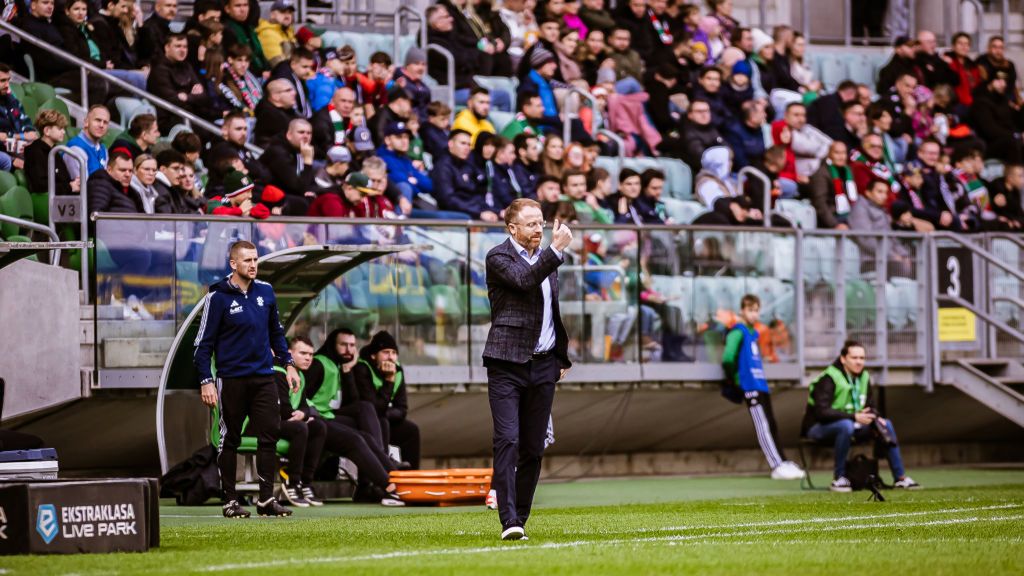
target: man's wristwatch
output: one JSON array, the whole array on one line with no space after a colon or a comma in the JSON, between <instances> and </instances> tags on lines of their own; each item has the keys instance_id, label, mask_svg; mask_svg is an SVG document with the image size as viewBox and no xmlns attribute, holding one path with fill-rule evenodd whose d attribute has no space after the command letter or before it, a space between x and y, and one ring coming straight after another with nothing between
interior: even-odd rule
<instances>
[{"instance_id":1,"label":"man's wristwatch","mask_svg":"<svg viewBox=\"0 0 1024 576\"><path fill-rule=\"evenodd\" d=\"M215 384L215 379L211 377L212 378L203 379L205 380L201 381L201 386L211 385Z\"/></svg>"}]
</instances>

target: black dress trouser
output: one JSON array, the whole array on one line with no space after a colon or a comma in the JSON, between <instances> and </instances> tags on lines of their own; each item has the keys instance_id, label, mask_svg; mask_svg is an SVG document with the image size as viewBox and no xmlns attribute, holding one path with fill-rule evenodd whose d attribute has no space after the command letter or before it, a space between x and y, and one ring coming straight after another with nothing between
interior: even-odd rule
<instances>
[{"instance_id":1,"label":"black dress trouser","mask_svg":"<svg viewBox=\"0 0 1024 576\"><path fill-rule=\"evenodd\" d=\"M503 528L526 525L540 474L545 439L554 396L555 385L560 375L560 364L553 354L548 355L521 364L487 359L488 395L494 427L493 442L494 460L492 484L496 491L500 518Z\"/></svg>"},{"instance_id":2,"label":"black dress trouser","mask_svg":"<svg viewBox=\"0 0 1024 576\"><path fill-rule=\"evenodd\" d=\"M280 419L278 388L272 375L240 378L221 378L217 379L220 413L220 441L218 463L225 503L237 499L236 485L237 450L240 445L244 421L249 418L246 432L257 437L256 465L259 482L259 501L264 502L273 497L273 485L277 467L276 444L279 437Z\"/></svg>"},{"instance_id":3,"label":"black dress trouser","mask_svg":"<svg viewBox=\"0 0 1024 576\"><path fill-rule=\"evenodd\" d=\"M314 479L314 475L319 463L326 439L327 427L323 420L314 418L313 419L300 421L286 420L282 421L280 427L280 437L289 441L288 460L289 484L294 485L299 482L307 486L311 485Z\"/></svg>"}]
</instances>

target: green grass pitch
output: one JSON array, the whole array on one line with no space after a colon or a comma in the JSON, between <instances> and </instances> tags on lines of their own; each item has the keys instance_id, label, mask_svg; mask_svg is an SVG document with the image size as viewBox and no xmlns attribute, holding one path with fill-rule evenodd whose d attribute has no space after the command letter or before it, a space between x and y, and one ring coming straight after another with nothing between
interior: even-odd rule
<instances>
[{"instance_id":1,"label":"green grass pitch","mask_svg":"<svg viewBox=\"0 0 1024 576\"><path fill-rule=\"evenodd\" d=\"M504 574L777 574L789 576L811 574L850 574L880 576L919 574L1024 575L1024 470L932 470L915 471L913 475L926 489L912 492L887 491L885 503L868 502L867 493L833 494L826 491L801 491L796 482L776 482L760 477L718 477L603 480L541 485L526 542L500 543L497 513L479 507L389 509L340 502L317 509L299 510L289 519L224 520L216 506L185 508L167 505L162 508L162 547L147 554L127 554L0 558L0 573L60 575L167 574L407 574ZM824 483L827 475L818 473L814 480Z\"/></svg>"}]
</instances>

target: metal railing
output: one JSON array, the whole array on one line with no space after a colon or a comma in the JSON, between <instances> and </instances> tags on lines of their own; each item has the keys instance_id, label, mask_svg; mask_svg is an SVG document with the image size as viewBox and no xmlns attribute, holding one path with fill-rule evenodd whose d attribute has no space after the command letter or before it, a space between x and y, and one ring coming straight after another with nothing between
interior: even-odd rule
<instances>
[{"instance_id":1,"label":"metal railing","mask_svg":"<svg viewBox=\"0 0 1024 576\"><path fill-rule=\"evenodd\" d=\"M982 34L984 27L984 8L979 0L961 0L956 7L956 21L958 30L965 31L964 13L963 8L966 5L971 6L974 10L975 15L977 19L977 29L974 35L974 46L979 47L982 40ZM951 38L947 38L947 44L951 43Z\"/></svg>"},{"instance_id":2,"label":"metal railing","mask_svg":"<svg viewBox=\"0 0 1024 576\"><path fill-rule=\"evenodd\" d=\"M134 95L139 98L151 102L156 107L180 117L185 125L190 129L195 126L219 138L221 131L220 127L197 116L188 111L181 108L174 104L136 87L130 83L110 75L102 69L88 62L40 40L34 36L0 19L0 30L18 39L43 50L57 58L73 64L80 69L81 85L81 104L84 109L89 109L88 94L88 79L91 74ZM260 148L248 145L249 149L258 154L263 152Z\"/></svg>"},{"instance_id":3,"label":"metal railing","mask_svg":"<svg viewBox=\"0 0 1024 576\"><path fill-rule=\"evenodd\" d=\"M453 54L445 48L439 45L432 43L425 45L425 49L428 53L432 51L436 52L446 59L447 63L447 73L448 105L451 110L452 121L454 120L455 108L455 93L456 89L455 76L455 60ZM426 74L430 75L429 67ZM435 81L438 79L431 76Z\"/></svg>"},{"instance_id":4,"label":"metal railing","mask_svg":"<svg viewBox=\"0 0 1024 576\"><path fill-rule=\"evenodd\" d=\"M772 184L768 177L762 172L752 166L743 167L738 173L737 188L737 194L742 194L748 177L752 177L758 179L764 187L762 213L764 221L763 226L767 228L771 227Z\"/></svg>"},{"instance_id":5,"label":"metal railing","mask_svg":"<svg viewBox=\"0 0 1024 576\"><path fill-rule=\"evenodd\" d=\"M579 108L582 104L580 99L586 99L590 104L595 113L599 110L597 99L590 93L574 86L570 86L563 105L564 112L563 123L563 142L567 143L572 141L571 135L572 127L572 120L579 118ZM569 99L574 95L578 96L575 107L569 106ZM594 126L595 130L599 130L598 126Z\"/></svg>"},{"instance_id":6,"label":"metal railing","mask_svg":"<svg viewBox=\"0 0 1024 576\"><path fill-rule=\"evenodd\" d=\"M393 58L394 62L404 62L404 55L399 54L401 33L401 22L403 14L408 14L414 17L419 23L419 35L420 39L419 46L428 46L427 33L428 29L425 15L423 11L420 11L406 5L401 5L394 14L393 21Z\"/></svg>"},{"instance_id":7,"label":"metal railing","mask_svg":"<svg viewBox=\"0 0 1024 576\"><path fill-rule=\"evenodd\" d=\"M48 198L49 226L51 230L55 229L55 223L60 222L78 223L80 236L83 241L88 238L88 223L86 198L88 181L89 176L87 159L82 156L80 151L64 145L56 145L49 151L47 160L48 170ZM56 174L56 161L58 153L63 153L65 158L71 158L79 164L80 187L77 196L60 197L62 206L58 205L55 180ZM80 264L80 289L84 292L85 302L89 301L89 251L83 249ZM74 213L64 217L63 206L69 206L74 207ZM71 201L64 203L63 199L67 199Z\"/></svg>"},{"instance_id":8,"label":"metal railing","mask_svg":"<svg viewBox=\"0 0 1024 576\"><path fill-rule=\"evenodd\" d=\"M1020 282L1024 283L1024 273L1012 265L1002 261L997 255L976 243L974 237L965 237L947 232L935 232L929 236L932 267L931 272L931 292L935 302L929 314L932 318L932 366L935 374L939 374L943 353L943 348L937 326L939 303L946 303L967 309L990 328L999 330L1024 345L1024 332L1002 321L993 314L992 305L997 301L1008 301L1024 308L1018 299L1010 297L990 298L988 294L990 275L987 270L992 267L998 268ZM969 302L958 294L939 294L939 273L938 250L940 241L951 243L962 249L968 250L974 260L981 262L981 270L976 270L972 282L981 281L974 294L974 302ZM998 355L998 348L992 330L986 330L987 336L977 339L982 357L993 358ZM995 234L991 237L1011 240L1019 247L1024 247L1018 240L1006 234Z\"/></svg>"}]
</instances>

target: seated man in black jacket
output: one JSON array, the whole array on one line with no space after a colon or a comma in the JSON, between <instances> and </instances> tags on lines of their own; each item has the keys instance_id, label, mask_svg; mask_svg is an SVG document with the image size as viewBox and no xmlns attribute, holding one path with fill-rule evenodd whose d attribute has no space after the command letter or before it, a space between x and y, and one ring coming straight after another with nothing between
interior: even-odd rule
<instances>
[{"instance_id":1,"label":"seated man in black jacket","mask_svg":"<svg viewBox=\"0 0 1024 576\"><path fill-rule=\"evenodd\" d=\"M244 113L236 110L227 114L224 118L221 128L221 140L209 142L203 154L203 162L206 167L211 168L215 165L219 159L226 157L236 157L241 160L250 178L259 186L265 185L268 181L269 175L266 169L245 145L248 140L248 122Z\"/></svg>"},{"instance_id":2,"label":"seated man in black jacket","mask_svg":"<svg viewBox=\"0 0 1024 576\"><path fill-rule=\"evenodd\" d=\"M209 97L202 82L191 65L187 62L188 44L185 34L173 33L166 37L162 58L157 59L147 79L147 90L157 96L199 117L207 118L212 110ZM183 121L173 114L160 109L158 113L158 123L167 130Z\"/></svg>"},{"instance_id":3,"label":"seated man in black jacket","mask_svg":"<svg viewBox=\"0 0 1024 576\"><path fill-rule=\"evenodd\" d=\"M408 408L407 384L404 380L404 372L398 358L398 345L394 338L386 331L380 331L374 335L369 344L360 349L359 359L353 370L353 376L360 400L369 400L375 405L377 413L381 419L385 445L393 444L399 447L403 460L409 463L412 469L418 469L420 465L420 432L418 426L407 418Z\"/></svg>"},{"instance_id":4,"label":"seated man in black jacket","mask_svg":"<svg viewBox=\"0 0 1024 576\"><path fill-rule=\"evenodd\" d=\"M309 204L315 197L312 180L316 173L313 163L314 150L312 144L312 127L306 119L294 119L290 123L284 136L272 141L260 158L260 162L266 167L270 175L269 183L281 189L286 195L283 207L283 214L305 216Z\"/></svg>"},{"instance_id":5,"label":"seated man in black jacket","mask_svg":"<svg viewBox=\"0 0 1024 576\"><path fill-rule=\"evenodd\" d=\"M87 208L89 213L97 212L120 213L140 213L144 211L140 197L130 187L133 171L133 161L124 151L116 151L109 155L108 162L105 170L99 170L91 174L88 180L87 191Z\"/></svg>"},{"instance_id":6,"label":"seated man in black jacket","mask_svg":"<svg viewBox=\"0 0 1024 576\"><path fill-rule=\"evenodd\" d=\"M434 161L434 167L430 174L434 186L435 196L439 209L466 215L467 219L479 219L491 222L497 222L497 210L488 204L486 199L487 185L485 174L469 160L471 139L469 133L463 130L457 129L450 132L448 143L450 153Z\"/></svg>"},{"instance_id":7,"label":"seated man in black jacket","mask_svg":"<svg viewBox=\"0 0 1024 576\"><path fill-rule=\"evenodd\" d=\"M869 374L865 369L865 347L857 341L846 341L840 353L839 358L814 380L810 383L808 403L801 429L803 436L820 443L834 443L834 479L829 489L838 492L850 492L852 488L846 473L847 456L853 442L873 439L884 445L896 488L913 489L921 486L905 474L894 428L891 421L882 417L873 406L869 390L870 382Z\"/></svg>"},{"instance_id":8,"label":"seated man in black jacket","mask_svg":"<svg viewBox=\"0 0 1024 576\"><path fill-rule=\"evenodd\" d=\"M1024 193L1024 166L1017 164L1007 164L1004 169L1004 177L993 182L991 186L991 193L993 210L996 214L998 220L1004 229L1019 231L1024 227L1024 206L1022 206L1022 193Z\"/></svg>"},{"instance_id":9,"label":"seated man in black jacket","mask_svg":"<svg viewBox=\"0 0 1024 576\"><path fill-rule=\"evenodd\" d=\"M691 102L681 141L681 159L688 164L695 175L702 169L702 158L704 151L711 147L724 145L725 141L713 123L713 118L711 106L707 101L696 99Z\"/></svg>"},{"instance_id":10,"label":"seated man in black jacket","mask_svg":"<svg viewBox=\"0 0 1024 576\"><path fill-rule=\"evenodd\" d=\"M283 133L287 130L290 122L298 117L294 109L297 97L297 92L295 88L289 81L282 79L276 79L267 83L264 97L258 104L255 110L256 122L254 132L254 142L256 146L265 148L271 140Z\"/></svg>"},{"instance_id":11,"label":"seated man in black jacket","mask_svg":"<svg viewBox=\"0 0 1024 576\"><path fill-rule=\"evenodd\" d=\"M303 374L313 362L313 345L304 335L290 339L289 347L295 366L300 373L300 387L293 393L288 383L285 369L275 365L274 379L277 386L280 411L279 437L289 442L287 475L282 471L285 499L295 507L323 506L323 502L317 498L313 490L314 475L318 467L326 439L327 426L323 419L315 418L316 412L307 404L304 394L305 379Z\"/></svg>"}]
</instances>

